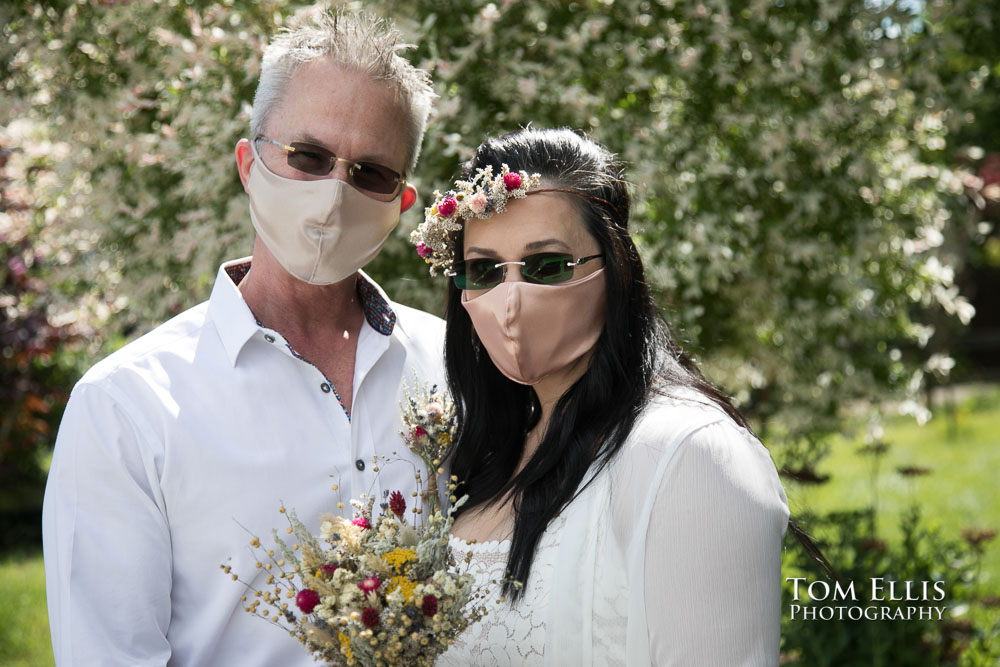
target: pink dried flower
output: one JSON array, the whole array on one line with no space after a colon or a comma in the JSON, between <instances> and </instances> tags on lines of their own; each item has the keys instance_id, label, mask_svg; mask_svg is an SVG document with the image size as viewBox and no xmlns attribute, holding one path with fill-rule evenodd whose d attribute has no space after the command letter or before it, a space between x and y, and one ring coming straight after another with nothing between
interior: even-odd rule
<instances>
[{"instance_id":1,"label":"pink dried flower","mask_svg":"<svg viewBox=\"0 0 1000 667\"><path fill-rule=\"evenodd\" d=\"M419 242L416 247L416 251L421 258L426 259L433 255L433 249L427 245L423 242Z\"/></svg>"},{"instance_id":2,"label":"pink dried flower","mask_svg":"<svg viewBox=\"0 0 1000 667\"><path fill-rule=\"evenodd\" d=\"M366 530L372 528L367 518L363 516L361 516L352 520L352 524Z\"/></svg>"},{"instance_id":3,"label":"pink dried flower","mask_svg":"<svg viewBox=\"0 0 1000 667\"><path fill-rule=\"evenodd\" d=\"M313 610L320 602L320 596L316 591L309 589L304 589L299 591L296 597L296 604L303 613L307 614L311 614Z\"/></svg>"},{"instance_id":4,"label":"pink dried flower","mask_svg":"<svg viewBox=\"0 0 1000 667\"><path fill-rule=\"evenodd\" d=\"M378 589L381 583L376 574L364 579L358 584L359 589L366 594L370 593Z\"/></svg>"},{"instance_id":5,"label":"pink dried flower","mask_svg":"<svg viewBox=\"0 0 1000 667\"><path fill-rule=\"evenodd\" d=\"M522 180L518 173L510 172L504 175L503 180L506 190L511 191L520 187Z\"/></svg>"},{"instance_id":6,"label":"pink dried flower","mask_svg":"<svg viewBox=\"0 0 1000 667\"><path fill-rule=\"evenodd\" d=\"M376 626L380 623L380 616L378 611L370 607L363 610L361 617L362 623L368 628L372 628Z\"/></svg>"},{"instance_id":7,"label":"pink dried flower","mask_svg":"<svg viewBox=\"0 0 1000 667\"><path fill-rule=\"evenodd\" d=\"M401 519L402 519L406 508L406 502L402 494L398 490L391 493L389 499L389 508L391 512Z\"/></svg>"},{"instance_id":8,"label":"pink dried flower","mask_svg":"<svg viewBox=\"0 0 1000 667\"><path fill-rule=\"evenodd\" d=\"M488 204L488 200L485 194L481 193L476 193L469 198L469 207L474 213L479 214L483 213L485 211Z\"/></svg>"},{"instance_id":9,"label":"pink dried flower","mask_svg":"<svg viewBox=\"0 0 1000 667\"><path fill-rule=\"evenodd\" d=\"M455 198L450 196L443 199L437 206L438 212L443 218L451 217L457 209L457 202Z\"/></svg>"},{"instance_id":10,"label":"pink dried flower","mask_svg":"<svg viewBox=\"0 0 1000 667\"><path fill-rule=\"evenodd\" d=\"M428 435L427 431L421 426L417 426L411 430L410 435L411 439L416 442L424 438Z\"/></svg>"},{"instance_id":11,"label":"pink dried flower","mask_svg":"<svg viewBox=\"0 0 1000 667\"><path fill-rule=\"evenodd\" d=\"M429 417L434 418L440 417L443 413L443 407L440 403L436 402L432 402L426 406L425 410Z\"/></svg>"},{"instance_id":12,"label":"pink dried flower","mask_svg":"<svg viewBox=\"0 0 1000 667\"><path fill-rule=\"evenodd\" d=\"M428 594L423 597L421 608L425 616L434 616L438 610L438 598L430 594Z\"/></svg>"},{"instance_id":13,"label":"pink dried flower","mask_svg":"<svg viewBox=\"0 0 1000 667\"><path fill-rule=\"evenodd\" d=\"M22 276L27 272L27 268L22 258L18 256L12 256L8 262L8 267L12 274L18 277Z\"/></svg>"},{"instance_id":14,"label":"pink dried flower","mask_svg":"<svg viewBox=\"0 0 1000 667\"><path fill-rule=\"evenodd\" d=\"M328 576L332 576L334 572L338 569L338 565L332 563L328 563L321 566L321 571Z\"/></svg>"}]
</instances>

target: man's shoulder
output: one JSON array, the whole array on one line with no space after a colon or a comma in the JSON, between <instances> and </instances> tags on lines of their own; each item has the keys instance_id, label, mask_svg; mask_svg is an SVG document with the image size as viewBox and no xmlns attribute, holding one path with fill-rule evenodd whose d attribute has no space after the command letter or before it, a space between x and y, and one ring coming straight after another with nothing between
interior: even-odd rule
<instances>
[{"instance_id":1,"label":"man's shoulder","mask_svg":"<svg viewBox=\"0 0 1000 667\"><path fill-rule=\"evenodd\" d=\"M124 372L137 371L156 365L156 360L167 356L190 355L196 347L206 323L206 314L208 302L203 302L179 314L125 345L98 362L88 370L80 380L79 384L107 385Z\"/></svg>"}]
</instances>

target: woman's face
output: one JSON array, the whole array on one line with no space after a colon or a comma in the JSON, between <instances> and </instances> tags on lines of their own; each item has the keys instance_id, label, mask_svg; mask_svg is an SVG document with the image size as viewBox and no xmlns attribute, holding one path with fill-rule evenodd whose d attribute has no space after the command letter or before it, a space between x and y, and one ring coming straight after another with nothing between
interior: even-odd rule
<instances>
[{"instance_id":1,"label":"woman's face","mask_svg":"<svg viewBox=\"0 0 1000 667\"><path fill-rule=\"evenodd\" d=\"M472 219L465 224L463 252L466 263L479 258L507 262L519 262L525 257L542 253L562 253L572 255L574 260L599 254L601 250L597 241L589 232L576 207L569 199L572 195L551 192L530 195L522 199L508 200L505 211L486 220ZM603 259L588 261L574 268L571 280L576 281L593 273L603 266ZM506 265L505 281L524 281L519 265ZM472 299L488 290L467 290L466 299Z\"/></svg>"}]
</instances>

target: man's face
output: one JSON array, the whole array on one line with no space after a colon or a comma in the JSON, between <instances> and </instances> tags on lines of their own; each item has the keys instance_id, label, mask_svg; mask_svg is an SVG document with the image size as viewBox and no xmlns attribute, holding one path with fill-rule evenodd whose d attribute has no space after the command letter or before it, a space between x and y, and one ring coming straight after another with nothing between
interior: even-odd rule
<instances>
[{"instance_id":1,"label":"man's face","mask_svg":"<svg viewBox=\"0 0 1000 667\"><path fill-rule=\"evenodd\" d=\"M405 117L392 90L364 73L350 71L325 59L304 64L294 75L281 103L276 107L269 120L266 132L268 138L286 144L297 141L318 145L345 159L378 163L403 174L408 149ZM323 177L302 172L288 165L285 150L261 140L258 144L260 156L271 171L286 178L301 180L315 180ZM350 182L347 163L339 161L328 176ZM367 194L376 198L389 200L393 197Z\"/></svg>"}]
</instances>

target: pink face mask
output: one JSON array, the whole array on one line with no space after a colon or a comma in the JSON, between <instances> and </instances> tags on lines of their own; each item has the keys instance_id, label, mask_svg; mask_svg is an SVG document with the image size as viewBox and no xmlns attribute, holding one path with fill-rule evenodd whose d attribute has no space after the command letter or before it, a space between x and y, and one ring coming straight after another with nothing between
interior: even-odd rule
<instances>
[{"instance_id":1,"label":"pink face mask","mask_svg":"<svg viewBox=\"0 0 1000 667\"><path fill-rule=\"evenodd\" d=\"M545 285L522 282L504 282L478 297L467 299L468 292L463 293L462 304L468 312L477 333L494 364L506 377L519 384L534 385L552 373L564 368L588 352L596 343L603 329L606 315L606 293L603 268L579 280L553 285Z\"/></svg>"}]
</instances>

